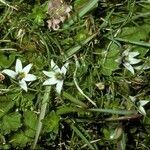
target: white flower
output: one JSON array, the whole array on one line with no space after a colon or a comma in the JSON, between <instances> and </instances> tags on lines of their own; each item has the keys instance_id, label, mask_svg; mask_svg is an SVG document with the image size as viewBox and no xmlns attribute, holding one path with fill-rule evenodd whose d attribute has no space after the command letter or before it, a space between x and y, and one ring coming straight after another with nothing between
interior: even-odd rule
<instances>
[{"instance_id":1,"label":"white flower","mask_svg":"<svg viewBox=\"0 0 150 150\"><path fill-rule=\"evenodd\" d=\"M53 60L51 60L51 65L52 71L43 71L44 74L50 78L46 80L43 84L44 85L52 85L56 84L56 90L58 94L60 94L63 86L64 78L66 74L68 65L69 65L69 63L65 63L62 67L61 69L55 64Z\"/></svg>"},{"instance_id":2,"label":"white flower","mask_svg":"<svg viewBox=\"0 0 150 150\"><path fill-rule=\"evenodd\" d=\"M140 100L138 104L138 110L142 115L146 116L146 112L144 108L145 105L150 102L149 100ZM129 96L132 102L135 103L136 103L136 97L132 96Z\"/></svg>"},{"instance_id":3,"label":"white flower","mask_svg":"<svg viewBox=\"0 0 150 150\"><path fill-rule=\"evenodd\" d=\"M144 65L146 64L135 67L136 70L141 70L141 69L145 70L150 69L150 65L148 64Z\"/></svg>"},{"instance_id":4,"label":"white flower","mask_svg":"<svg viewBox=\"0 0 150 150\"><path fill-rule=\"evenodd\" d=\"M138 109L139 107L139 112L143 115L145 116L146 114L146 112L143 106L144 106L148 103L150 102L147 100L142 100L140 102L139 100L139 105Z\"/></svg>"},{"instance_id":5,"label":"white flower","mask_svg":"<svg viewBox=\"0 0 150 150\"><path fill-rule=\"evenodd\" d=\"M29 64L23 68L22 69L22 64L20 60L18 58L16 61L15 71L8 69L3 70L2 72L6 74L12 78L19 81L19 84L21 88L27 92L27 85L26 81L33 81L37 79L35 75L29 74L29 72L32 66L32 64Z\"/></svg>"},{"instance_id":6,"label":"white flower","mask_svg":"<svg viewBox=\"0 0 150 150\"><path fill-rule=\"evenodd\" d=\"M140 59L133 58L139 55L139 52L129 52L129 50L125 50L122 54L123 62L124 67L129 70L133 75L134 73L134 67L133 69L132 65L137 64L142 60Z\"/></svg>"}]
</instances>

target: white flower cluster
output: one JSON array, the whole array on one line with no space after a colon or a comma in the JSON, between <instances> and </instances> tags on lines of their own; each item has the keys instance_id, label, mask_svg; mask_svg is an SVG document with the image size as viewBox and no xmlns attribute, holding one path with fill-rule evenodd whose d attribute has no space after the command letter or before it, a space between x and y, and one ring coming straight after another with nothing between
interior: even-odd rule
<instances>
[{"instance_id":1,"label":"white flower cluster","mask_svg":"<svg viewBox=\"0 0 150 150\"><path fill-rule=\"evenodd\" d=\"M32 66L32 64L29 64L23 68L22 66L22 62L18 59L16 61L15 71L8 69L3 70L2 73L4 73L14 79L18 81L21 88L27 92L28 88L27 83L25 82L30 82L35 80L38 78L35 75L31 74L29 74L29 72ZM58 94L60 94L63 86L64 77L65 77L69 63L65 63L63 67L61 69L55 64L53 60L51 60L51 67L52 71L43 71L44 74L50 78L46 80L43 84L44 85L52 85L56 84L56 90Z\"/></svg>"}]
</instances>

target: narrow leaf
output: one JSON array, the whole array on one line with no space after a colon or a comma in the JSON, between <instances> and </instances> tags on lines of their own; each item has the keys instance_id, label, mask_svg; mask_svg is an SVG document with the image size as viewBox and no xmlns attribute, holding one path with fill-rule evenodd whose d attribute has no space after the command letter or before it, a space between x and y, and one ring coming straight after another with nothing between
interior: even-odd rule
<instances>
[{"instance_id":1,"label":"narrow leaf","mask_svg":"<svg viewBox=\"0 0 150 150\"><path fill-rule=\"evenodd\" d=\"M88 145L90 149L94 150L95 149L87 139L80 131L79 129L78 131L78 128L72 124L71 127L78 136Z\"/></svg>"},{"instance_id":2,"label":"narrow leaf","mask_svg":"<svg viewBox=\"0 0 150 150\"><path fill-rule=\"evenodd\" d=\"M87 105L81 101L74 97L70 94L66 92L63 92L63 96L67 99L76 104L83 107L87 107Z\"/></svg>"}]
</instances>

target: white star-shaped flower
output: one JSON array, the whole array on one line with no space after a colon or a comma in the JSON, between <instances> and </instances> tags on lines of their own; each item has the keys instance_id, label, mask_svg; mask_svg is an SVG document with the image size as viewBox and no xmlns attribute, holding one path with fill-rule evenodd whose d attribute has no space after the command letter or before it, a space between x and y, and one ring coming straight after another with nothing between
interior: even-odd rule
<instances>
[{"instance_id":1,"label":"white star-shaped flower","mask_svg":"<svg viewBox=\"0 0 150 150\"><path fill-rule=\"evenodd\" d=\"M139 111L142 115L146 116L146 112L144 108L144 106L148 103L150 102L147 100L142 100L140 102L139 100L139 105L138 109L139 107Z\"/></svg>"},{"instance_id":2,"label":"white star-shaped flower","mask_svg":"<svg viewBox=\"0 0 150 150\"><path fill-rule=\"evenodd\" d=\"M32 64L29 64L23 68L22 66L22 62L18 59L16 61L15 71L8 69L3 70L2 72L6 74L12 78L19 81L19 84L21 88L27 92L28 88L27 87L27 83L25 82L33 81L37 79L37 77L35 75L29 74L29 72L32 66Z\"/></svg>"},{"instance_id":3,"label":"white star-shaped flower","mask_svg":"<svg viewBox=\"0 0 150 150\"><path fill-rule=\"evenodd\" d=\"M69 65L69 63L65 63L62 67L61 69L55 64L53 60L51 60L51 65L52 71L43 71L44 74L50 78L46 80L43 84L44 85L55 85L56 83L56 90L58 94L60 94L63 86L64 78L66 74L68 65Z\"/></svg>"},{"instance_id":4,"label":"white star-shaped flower","mask_svg":"<svg viewBox=\"0 0 150 150\"><path fill-rule=\"evenodd\" d=\"M146 112L144 108L145 105L150 102L149 100L141 100L137 103L138 107L138 110L142 115L146 116ZM132 102L135 103L136 103L136 97L132 96L129 96Z\"/></svg>"},{"instance_id":5,"label":"white star-shaped flower","mask_svg":"<svg viewBox=\"0 0 150 150\"><path fill-rule=\"evenodd\" d=\"M139 55L139 52L129 52L129 50L125 50L122 54L123 60L123 64L125 68L129 70L133 75L134 73L134 67L133 69L132 65L137 64L142 61L140 60L142 59L139 59L133 58Z\"/></svg>"}]
</instances>

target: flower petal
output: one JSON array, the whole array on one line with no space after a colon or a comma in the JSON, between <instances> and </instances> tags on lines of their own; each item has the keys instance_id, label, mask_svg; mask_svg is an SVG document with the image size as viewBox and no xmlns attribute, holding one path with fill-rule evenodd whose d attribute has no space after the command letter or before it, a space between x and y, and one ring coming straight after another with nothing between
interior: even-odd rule
<instances>
[{"instance_id":1,"label":"flower petal","mask_svg":"<svg viewBox=\"0 0 150 150\"><path fill-rule=\"evenodd\" d=\"M145 70L150 69L150 66L146 65L142 65L134 67L136 70L141 70L141 69Z\"/></svg>"},{"instance_id":2,"label":"flower petal","mask_svg":"<svg viewBox=\"0 0 150 150\"><path fill-rule=\"evenodd\" d=\"M16 72L8 69L6 69L1 72L4 73L14 79L16 78L17 74Z\"/></svg>"},{"instance_id":3,"label":"flower petal","mask_svg":"<svg viewBox=\"0 0 150 150\"><path fill-rule=\"evenodd\" d=\"M146 100L143 100L139 101L140 105L141 106L143 106L150 102L150 101Z\"/></svg>"},{"instance_id":4,"label":"flower petal","mask_svg":"<svg viewBox=\"0 0 150 150\"><path fill-rule=\"evenodd\" d=\"M25 77L24 79L23 77L23 80L28 81L33 81L37 79L37 77L36 76L31 74L27 74Z\"/></svg>"},{"instance_id":5,"label":"flower petal","mask_svg":"<svg viewBox=\"0 0 150 150\"><path fill-rule=\"evenodd\" d=\"M56 72L57 72L61 73L61 71L57 65L55 64L53 60L51 60L51 68Z\"/></svg>"},{"instance_id":6,"label":"flower petal","mask_svg":"<svg viewBox=\"0 0 150 150\"><path fill-rule=\"evenodd\" d=\"M122 54L122 56L128 56L129 54L129 50L125 50Z\"/></svg>"},{"instance_id":7,"label":"flower petal","mask_svg":"<svg viewBox=\"0 0 150 150\"><path fill-rule=\"evenodd\" d=\"M141 60L141 59L132 58L132 56L130 59L130 56L128 60L130 64L136 64L142 61Z\"/></svg>"},{"instance_id":8,"label":"flower petal","mask_svg":"<svg viewBox=\"0 0 150 150\"><path fill-rule=\"evenodd\" d=\"M44 74L49 77L54 77L56 73L52 71L47 72L49 71L43 71Z\"/></svg>"},{"instance_id":9,"label":"flower petal","mask_svg":"<svg viewBox=\"0 0 150 150\"><path fill-rule=\"evenodd\" d=\"M143 115L144 115L145 117L146 113L145 109L141 106L139 106L139 112Z\"/></svg>"},{"instance_id":10,"label":"flower petal","mask_svg":"<svg viewBox=\"0 0 150 150\"><path fill-rule=\"evenodd\" d=\"M26 73L27 74L28 74L32 66L32 64L28 64L28 65L24 67L22 71Z\"/></svg>"},{"instance_id":11,"label":"flower petal","mask_svg":"<svg viewBox=\"0 0 150 150\"><path fill-rule=\"evenodd\" d=\"M17 58L16 63L15 69L16 73L22 72L22 62L18 59Z\"/></svg>"},{"instance_id":12,"label":"flower petal","mask_svg":"<svg viewBox=\"0 0 150 150\"><path fill-rule=\"evenodd\" d=\"M129 57L133 57L131 58L138 56L139 54L139 52L129 52Z\"/></svg>"},{"instance_id":13,"label":"flower petal","mask_svg":"<svg viewBox=\"0 0 150 150\"><path fill-rule=\"evenodd\" d=\"M42 84L45 85L53 85L57 83L58 81L58 80L54 78L51 78L47 80Z\"/></svg>"},{"instance_id":14,"label":"flower petal","mask_svg":"<svg viewBox=\"0 0 150 150\"><path fill-rule=\"evenodd\" d=\"M134 104L136 100L137 99L133 96L129 96L129 97Z\"/></svg>"},{"instance_id":15,"label":"flower petal","mask_svg":"<svg viewBox=\"0 0 150 150\"><path fill-rule=\"evenodd\" d=\"M56 86L56 90L58 94L60 94L63 86L63 80L62 80L58 82Z\"/></svg>"},{"instance_id":16,"label":"flower petal","mask_svg":"<svg viewBox=\"0 0 150 150\"><path fill-rule=\"evenodd\" d=\"M128 70L133 74L134 74L134 70L132 66L128 63L127 62L122 64L126 67L127 71Z\"/></svg>"},{"instance_id":17,"label":"flower petal","mask_svg":"<svg viewBox=\"0 0 150 150\"><path fill-rule=\"evenodd\" d=\"M61 73L63 73L65 75L66 74L69 63L65 63L63 67L61 69Z\"/></svg>"},{"instance_id":18,"label":"flower petal","mask_svg":"<svg viewBox=\"0 0 150 150\"><path fill-rule=\"evenodd\" d=\"M20 80L22 81L19 81L19 84L21 88L27 92L27 85L25 81L24 80Z\"/></svg>"}]
</instances>

